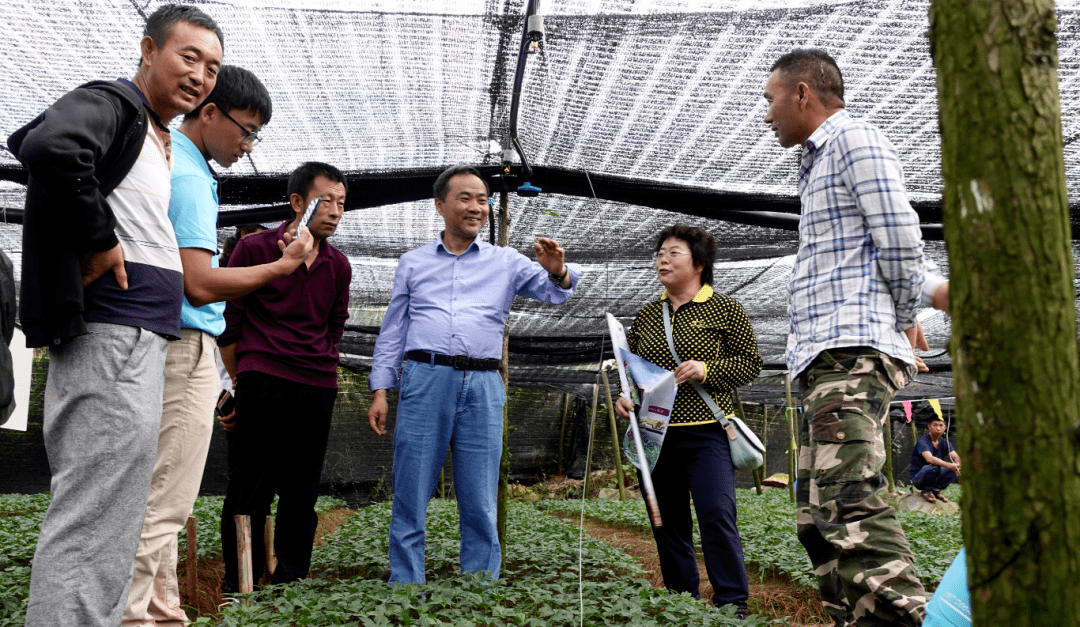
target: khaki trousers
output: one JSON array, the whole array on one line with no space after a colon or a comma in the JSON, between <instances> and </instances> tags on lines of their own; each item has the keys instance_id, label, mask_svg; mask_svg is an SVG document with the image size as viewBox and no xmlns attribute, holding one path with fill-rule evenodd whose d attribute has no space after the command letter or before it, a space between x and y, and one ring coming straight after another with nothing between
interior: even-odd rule
<instances>
[{"instance_id":1,"label":"khaki trousers","mask_svg":"<svg viewBox=\"0 0 1080 627\"><path fill-rule=\"evenodd\" d=\"M198 330L183 329L181 339L168 344L162 418L151 488L135 563L134 577L122 623L124 627L181 626L188 620L181 607L177 579L178 535L192 511L200 486L214 424L213 412L220 386L216 365L216 345L213 337Z\"/></svg>"}]
</instances>

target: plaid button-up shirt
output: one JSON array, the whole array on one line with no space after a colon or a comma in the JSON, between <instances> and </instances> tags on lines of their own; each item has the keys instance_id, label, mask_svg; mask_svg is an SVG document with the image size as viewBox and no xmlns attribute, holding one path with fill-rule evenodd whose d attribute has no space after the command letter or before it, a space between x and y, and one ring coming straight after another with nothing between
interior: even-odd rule
<instances>
[{"instance_id":1,"label":"plaid button-up shirt","mask_svg":"<svg viewBox=\"0 0 1080 627\"><path fill-rule=\"evenodd\" d=\"M790 329L786 357L791 376L797 376L825 349L854 346L870 346L908 364L909 376L915 375L914 355L903 330L915 325L916 308L929 304L934 290L944 281L933 262L924 255L919 218L908 202L898 155L890 141L873 125L853 119L842 109L827 119L807 140L802 156L799 184L802 212L799 226L800 242L789 286L789 309Z\"/></svg>"}]
</instances>

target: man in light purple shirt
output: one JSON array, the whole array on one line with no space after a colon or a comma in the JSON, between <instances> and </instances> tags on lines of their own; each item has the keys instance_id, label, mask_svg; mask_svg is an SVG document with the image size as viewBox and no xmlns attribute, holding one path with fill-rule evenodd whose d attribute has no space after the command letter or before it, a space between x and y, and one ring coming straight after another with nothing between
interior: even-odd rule
<instances>
[{"instance_id":1,"label":"man in light purple shirt","mask_svg":"<svg viewBox=\"0 0 1080 627\"><path fill-rule=\"evenodd\" d=\"M539 262L533 262L512 248L495 247L477 238L489 215L489 188L476 169L457 165L441 173L434 186L435 205L446 224L440 239L403 255L396 271L392 296L375 346L370 386L376 396L368 413L369 425L379 435L386 434L387 389L401 386L394 435L393 489L394 497L389 538L390 583L424 583L424 562L426 507L438 479L448 448L452 443L454 482L461 517L461 572L483 572L495 579L499 574L501 551L496 528L496 493L502 444L505 385L497 370L502 352L502 333L516 294L560 305L572 295L581 270L574 264L564 264L564 250L554 241L542 237L533 246Z\"/></svg>"}]
</instances>

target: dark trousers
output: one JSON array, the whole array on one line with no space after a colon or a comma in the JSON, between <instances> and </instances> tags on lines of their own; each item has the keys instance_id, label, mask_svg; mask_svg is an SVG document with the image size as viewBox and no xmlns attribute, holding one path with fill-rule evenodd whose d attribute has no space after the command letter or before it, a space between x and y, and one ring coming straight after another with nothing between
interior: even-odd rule
<instances>
[{"instance_id":1,"label":"dark trousers","mask_svg":"<svg viewBox=\"0 0 1080 627\"><path fill-rule=\"evenodd\" d=\"M940 492L946 488L954 482L957 476L951 469L930 464L928 464L911 477L912 484L919 490Z\"/></svg>"},{"instance_id":2,"label":"dark trousers","mask_svg":"<svg viewBox=\"0 0 1080 627\"><path fill-rule=\"evenodd\" d=\"M266 566L263 536L264 517L268 515L275 494L279 496L274 537L274 546L278 564L272 581L282 583L305 578L309 570L313 542L318 520L315 507L337 389L307 385L257 372L245 372L238 376L236 395L236 429L227 435L229 480L222 513L221 532L225 574L221 589L226 592L238 592L237 542L234 515L251 515L253 576L257 581Z\"/></svg>"},{"instance_id":3,"label":"dark trousers","mask_svg":"<svg viewBox=\"0 0 1080 627\"><path fill-rule=\"evenodd\" d=\"M691 495L697 515L706 570L714 592L713 601L716 606L733 604L745 611L748 594L748 584L740 538L737 525L733 466L725 433L718 423L703 425L669 427L652 477L663 526L653 530L665 587L676 592L687 592L700 599L698 571L693 540L693 522L690 510Z\"/></svg>"}]
</instances>

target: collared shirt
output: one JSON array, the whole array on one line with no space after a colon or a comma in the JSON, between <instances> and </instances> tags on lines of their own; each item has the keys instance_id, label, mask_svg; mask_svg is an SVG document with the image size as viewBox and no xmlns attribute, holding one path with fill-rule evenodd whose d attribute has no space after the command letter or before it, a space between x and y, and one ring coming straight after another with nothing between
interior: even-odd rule
<instances>
[{"instance_id":1,"label":"collared shirt","mask_svg":"<svg viewBox=\"0 0 1080 627\"><path fill-rule=\"evenodd\" d=\"M324 240L310 268L303 263L290 275L276 279L244 297L228 302L225 313L226 329L217 341L220 346L236 343L237 372L256 371L312 386L336 388L338 356L336 345L341 338L348 315L349 288L351 280L351 265L344 255ZM287 222L275 229L255 234L238 241L229 261L229 267L245 267L273 262L282 257L277 242L284 239Z\"/></svg>"},{"instance_id":2,"label":"collared shirt","mask_svg":"<svg viewBox=\"0 0 1080 627\"><path fill-rule=\"evenodd\" d=\"M192 248L207 250L212 253L211 268L217 268L219 264L217 245L218 182L206 159L190 139L178 130L173 130L174 164L172 175L172 190L169 206L169 218L173 225L179 249ZM199 330L214 336L220 335L225 329L224 316L225 302L217 302L198 307L192 307L185 295L181 312L181 327Z\"/></svg>"},{"instance_id":3,"label":"collared shirt","mask_svg":"<svg viewBox=\"0 0 1080 627\"><path fill-rule=\"evenodd\" d=\"M671 316L673 342L681 360L695 360L704 363L706 371L702 386L726 414L733 413L731 394L733 390L755 380L762 366L752 325L740 304L728 295L718 294L706 283L691 300L678 308ZM627 334L628 347L635 354L663 368L674 371L677 366L668 346L663 320L663 303L670 303L666 290L660 298L648 304L639 311ZM671 427L717 422L711 410L692 385L685 381L678 386L670 422Z\"/></svg>"},{"instance_id":4,"label":"collared shirt","mask_svg":"<svg viewBox=\"0 0 1080 627\"><path fill-rule=\"evenodd\" d=\"M903 330L914 326L917 306L930 304L934 290L944 281L932 260L924 255L918 216L908 202L900 161L893 145L872 125L853 119L843 109L826 120L807 140L802 156L799 184L802 212L799 226L800 242L789 287L791 298L789 306L790 329L786 358L792 377L799 375L823 350L848 346L869 346L907 363L910 376L915 374L914 355Z\"/></svg>"},{"instance_id":5,"label":"collared shirt","mask_svg":"<svg viewBox=\"0 0 1080 627\"><path fill-rule=\"evenodd\" d=\"M401 256L395 275L392 294L374 350L370 386L372 390L397 388L403 354L414 349L449 355L464 355L475 358L501 358L503 329L515 296L519 295L555 304L564 303L573 293L581 273L578 264L566 263L571 279L571 288L565 289L552 283L546 270L514 249L476 240L459 256L444 248L441 237L437 240Z\"/></svg>"}]
</instances>

